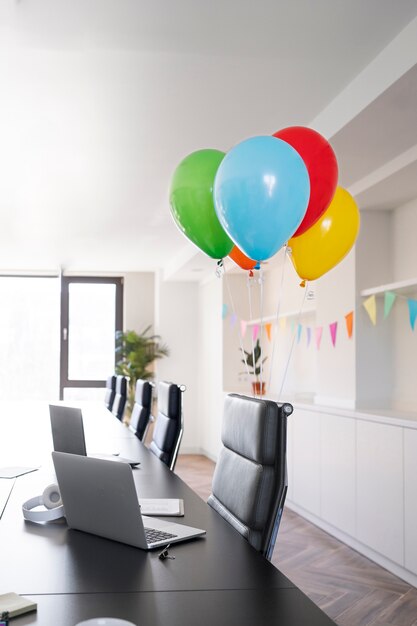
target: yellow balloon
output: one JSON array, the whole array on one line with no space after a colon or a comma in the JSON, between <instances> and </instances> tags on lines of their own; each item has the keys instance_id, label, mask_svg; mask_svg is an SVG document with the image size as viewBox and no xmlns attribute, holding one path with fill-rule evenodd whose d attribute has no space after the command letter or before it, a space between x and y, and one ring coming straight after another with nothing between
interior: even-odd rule
<instances>
[{"instance_id":1,"label":"yellow balloon","mask_svg":"<svg viewBox=\"0 0 417 626\"><path fill-rule=\"evenodd\" d=\"M344 258L354 245L359 231L360 221L359 210L355 201L348 191L338 186L331 203L322 216L309 229L299 236L291 238L288 244L291 250L291 258L296 271L303 280L315 280L330 270Z\"/></svg>"}]
</instances>

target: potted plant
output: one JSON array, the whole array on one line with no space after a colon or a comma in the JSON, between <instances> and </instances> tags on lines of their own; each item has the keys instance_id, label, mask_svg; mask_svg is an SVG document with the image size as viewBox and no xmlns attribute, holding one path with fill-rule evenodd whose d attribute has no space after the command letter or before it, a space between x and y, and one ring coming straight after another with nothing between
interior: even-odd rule
<instances>
[{"instance_id":1,"label":"potted plant","mask_svg":"<svg viewBox=\"0 0 417 626\"><path fill-rule=\"evenodd\" d=\"M267 357L262 358L262 349L258 338L254 347L253 351L249 352L250 351L243 350L247 358L241 360L243 363L253 370L249 373L255 376L255 381L252 382L253 393L256 395L264 395L265 391L265 382L260 380L260 375L263 363L266 361Z\"/></svg>"},{"instance_id":2,"label":"potted plant","mask_svg":"<svg viewBox=\"0 0 417 626\"><path fill-rule=\"evenodd\" d=\"M169 355L169 348L164 344L160 344L160 335L148 335L151 326L149 326L140 334L133 330L121 331L116 331L116 362L115 373L129 377L129 387L127 405L127 415L130 416L134 403L136 384L137 379L143 379L148 380L153 378L153 365L156 360Z\"/></svg>"}]
</instances>

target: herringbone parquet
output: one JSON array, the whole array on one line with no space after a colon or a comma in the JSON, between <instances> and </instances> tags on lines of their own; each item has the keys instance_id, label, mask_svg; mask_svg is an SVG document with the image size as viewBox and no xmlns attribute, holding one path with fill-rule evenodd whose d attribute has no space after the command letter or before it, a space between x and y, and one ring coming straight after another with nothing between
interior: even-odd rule
<instances>
[{"instance_id":1,"label":"herringbone parquet","mask_svg":"<svg viewBox=\"0 0 417 626\"><path fill-rule=\"evenodd\" d=\"M340 626L417 626L417 590L337 540L290 510L285 509L272 562ZM176 473L197 493L206 500L211 490L211 479L215 464L205 457L197 455L180 455L176 467Z\"/></svg>"}]
</instances>

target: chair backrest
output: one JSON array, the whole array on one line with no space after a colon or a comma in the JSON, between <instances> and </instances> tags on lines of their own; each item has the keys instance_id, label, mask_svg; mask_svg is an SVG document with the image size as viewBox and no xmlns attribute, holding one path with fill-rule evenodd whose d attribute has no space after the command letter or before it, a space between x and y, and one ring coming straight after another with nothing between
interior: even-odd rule
<instances>
[{"instance_id":1,"label":"chair backrest","mask_svg":"<svg viewBox=\"0 0 417 626\"><path fill-rule=\"evenodd\" d=\"M127 398L128 378L122 375L118 375L116 378L115 396L112 408L112 412L119 420L123 419L126 402Z\"/></svg>"},{"instance_id":2,"label":"chair backrest","mask_svg":"<svg viewBox=\"0 0 417 626\"><path fill-rule=\"evenodd\" d=\"M173 383L163 381L158 384L158 413L151 443L149 449L172 470L174 469L183 432L182 392L186 390L184 386L180 386Z\"/></svg>"},{"instance_id":3,"label":"chair backrest","mask_svg":"<svg viewBox=\"0 0 417 626\"><path fill-rule=\"evenodd\" d=\"M281 404L268 400L253 398L230 393L225 399L222 427L222 446L218 459L212 481L212 492L207 503L214 509L248 540L250 544L267 558L271 559L287 491L286 450L287 417L292 413L293 407L288 403Z\"/></svg>"},{"instance_id":4,"label":"chair backrest","mask_svg":"<svg viewBox=\"0 0 417 626\"><path fill-rule=\"evenodd\" d=\"M129 427L141 441L145 440L149 425L152 418L151 414L152 396L153 386L149 381L138 379L136 383L134 406L132 412Z\"/></svg>"},{"instance_id":5,"label":"chair backrest","mask_svg":"<svg viewBox=\"0 0 417 626\"><path fill-rule=\"evenodd\" d=\"M112 409L116 391L115 392L116 384L116 376L112 375L107 378L106 384L105 395L104 400L106 408L111 411Z\"/></svg>"}]
</instances>

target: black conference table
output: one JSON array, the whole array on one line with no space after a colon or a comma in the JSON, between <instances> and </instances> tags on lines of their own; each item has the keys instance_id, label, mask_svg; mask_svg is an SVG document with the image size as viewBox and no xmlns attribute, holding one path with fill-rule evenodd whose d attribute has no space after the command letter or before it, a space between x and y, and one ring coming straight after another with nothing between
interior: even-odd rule
<instances>
[{"instance_id":1,"label":"black conference table","mask_svg":"<svg viewBox=\"0 0 417 626\"><path fill-rule=\"evenodd\" d=\"M29 465L24 459L41 465L38 470L15 479L0 479L0 593L14 592L38 602L38 611L12 619L11 625L74 626L80 621L97 617L116 617L130 621L139 626L180 626L197 623L201 626L255 626L330 626L334 623L276 568L259 554L226 522L160 461L123 425L105 409L84 405L83 412L88 452L112 451L141 460L141 465L133 473L140 497L172 497L184 499L185 516L175 521L207 530L207 536L171 546L170 553L175 559L159 560L157 551L145 551L68 528L64 520L39 525L23 520L21 506L24 501L40 493L55 478L50 453L52 446L47 405L43 405L38 411L11 421L5 414L0 414L0 439L7 452L0 465Z\"/></svg>"}]
</instances>

